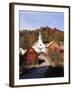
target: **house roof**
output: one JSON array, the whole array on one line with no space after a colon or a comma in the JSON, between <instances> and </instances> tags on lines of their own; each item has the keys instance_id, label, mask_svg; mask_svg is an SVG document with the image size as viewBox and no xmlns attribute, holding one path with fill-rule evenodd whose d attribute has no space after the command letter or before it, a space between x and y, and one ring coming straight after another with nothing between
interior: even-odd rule
<instances>
[{"instance_id":1,"label":"house roof","mask_svg":"<svg viewBox=\"0 0 72 90\"><path fill-rule=\"evenodd\" d=\"M19 50L19 53L22 55L24 55L26 51L26 49L23 50L21 47Z\"/></svg>"},{"instance_id":2,"label":"house roof","mask_svg":"<svg viewBox=\"0 0 72 90\"><path fill-rule=\"evenodd\" d=\"M49 47L56 41L53 41L47 44L45 44L45 47Z\"/></svg>"}]
</instances>

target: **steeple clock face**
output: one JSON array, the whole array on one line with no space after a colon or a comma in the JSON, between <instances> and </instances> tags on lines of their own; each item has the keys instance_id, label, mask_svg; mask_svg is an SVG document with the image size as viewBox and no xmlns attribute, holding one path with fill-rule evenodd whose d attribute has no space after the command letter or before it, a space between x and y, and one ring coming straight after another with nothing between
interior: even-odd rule
<instances>
[{"instance_id":1,"label":"steeple clock face","mask_svg":"<svg viewBox=\"0 0 72 90\"><path fill-rule=\"evenodd\" d=\"M42 48L38 47L39 52L42 52Z\"/></svg>"}]
</instances>

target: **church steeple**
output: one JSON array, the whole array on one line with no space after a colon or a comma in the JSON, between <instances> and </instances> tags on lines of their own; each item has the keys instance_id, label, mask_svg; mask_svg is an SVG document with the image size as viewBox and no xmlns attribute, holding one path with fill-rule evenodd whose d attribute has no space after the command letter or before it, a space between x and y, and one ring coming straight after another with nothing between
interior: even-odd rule
<instances>
[{"instance_id":1,"label":"church steeple","mask_svg":"<svg viewBox=\"0 0 72 90\"><path fill-rule=\"evenodd\" d=\"M42 40L41 30L39 30L39 33L38 40L33 46L33 48L37 51L35 52L42 53L40 52L45 52L45 46Z\"/></svg>"},{"instance_id":2,"label":"church steeple","mask_svg":"<svg viewBox=\"0 0 72 90\"><path fill-rule=\"evenodd\" d=\"M41 42L42 42L41 30L39 30L39 34L38 41Z\"/></svg>"}]
</instances>

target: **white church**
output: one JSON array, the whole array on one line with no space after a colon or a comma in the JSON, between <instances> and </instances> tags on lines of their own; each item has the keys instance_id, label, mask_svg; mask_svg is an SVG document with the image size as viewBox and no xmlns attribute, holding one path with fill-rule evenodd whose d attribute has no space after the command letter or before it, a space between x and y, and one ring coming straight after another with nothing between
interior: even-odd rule
<instances>
[{"instance_id":1,"label":"white church","mask_svg":"<svg viewBox=\"0 0 72 90\"><path fill-rule=\"evenodd\" d=\"M39 31L39 35L38 40L32 47L37 53L42 53L43 52L44 54L45 50L45 45L42 40L41 31Z\"/></svg>"}]
</instances>

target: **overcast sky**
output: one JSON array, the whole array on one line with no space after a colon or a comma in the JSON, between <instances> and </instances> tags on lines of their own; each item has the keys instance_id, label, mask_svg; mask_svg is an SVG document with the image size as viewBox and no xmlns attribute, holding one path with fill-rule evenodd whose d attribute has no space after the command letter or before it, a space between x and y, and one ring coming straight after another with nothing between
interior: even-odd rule
<instances>
[{"instance_id":1,"label":"overcast sky","mask_svg":"<svg viewBox=\"0 0 72 90\"><path fill-rule=\"evenodd\" d=\"M27 29L31 30L34 29L38 28L42 26L48 26L52 28L56 28L55 27L58 29L62 30L63 32L64 28L64 13L62 12L46 12L42 11L44 12L35 11L37 12L33 11L20 11L19 14L19 20L20 26L19 24L20 30Z\"/></svg>"}]
</instances>

